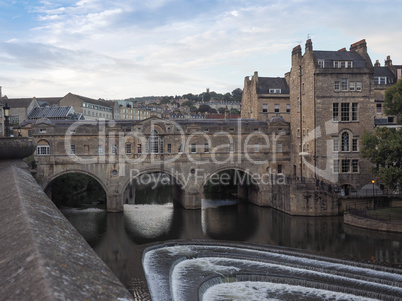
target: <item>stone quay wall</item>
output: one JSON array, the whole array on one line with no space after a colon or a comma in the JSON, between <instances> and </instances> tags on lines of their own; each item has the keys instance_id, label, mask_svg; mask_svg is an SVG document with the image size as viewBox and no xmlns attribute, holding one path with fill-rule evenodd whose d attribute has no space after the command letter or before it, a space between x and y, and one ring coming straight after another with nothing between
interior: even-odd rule
<instances>
[{"instance_id":1,"label":"stone quay wall","mask_svg":"<svg viewBox=\"0 0 402 301\"><path fill-rule=\"evenodd\" d=\"M21 167L24 162L0 161L0 202L1 206L0 215L0 279L1 295L0 299L7 300L133 300L132 296L107 266L102 261L46 195L28 171Z\"/></svg>"}]
</instances>

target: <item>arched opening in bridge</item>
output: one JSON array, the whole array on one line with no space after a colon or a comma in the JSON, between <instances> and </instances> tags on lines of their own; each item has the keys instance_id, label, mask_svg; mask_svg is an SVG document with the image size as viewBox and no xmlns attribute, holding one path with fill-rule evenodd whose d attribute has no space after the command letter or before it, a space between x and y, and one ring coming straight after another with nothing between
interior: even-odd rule
<instances>
[{"instance_id":1,"label":"arched opening in bridge","mask_svg":"<svg viewBox=\"0 0 402 301\"><path fill-rule=\"evenodd\" d=\"M220 200L219 202L223 205L230 205L239 203L243 201L249 201L252 196L259 190L256 182L250 174L238 169L226 169L228 170L223 170L211 175L204 185L203 189L204 189L205 200L203 202L203 207L211 205L213 206L217 205L215 200Z\"/></svg>"},{"instance_id":2,"label":"arched opening in bridge","mask_svg":"<svg viewBox=\"0 0 402 301\"><path fill-rule=\"evenodd\" d=\"M131 179L124 192L124 204L141 204L160 205L173 203L176 190L180 190L181 188L174 177L164 172L149 172L147 173L143 173Z\"/></svg>"},{"instance_id":3,"label":"arched opening in bridge","mask_svg":"<svg viewBox=\"0 0 402 301\"><path fill-rule=\"evenodd\" d=\"M106 209L106 199L107 201L106 193L101 184L94 178L86 174L75 172L59 175L46 187L45 191L55 204L59 207L89 208L94 207L104 209Z\"/></svg>"}]
</instances>

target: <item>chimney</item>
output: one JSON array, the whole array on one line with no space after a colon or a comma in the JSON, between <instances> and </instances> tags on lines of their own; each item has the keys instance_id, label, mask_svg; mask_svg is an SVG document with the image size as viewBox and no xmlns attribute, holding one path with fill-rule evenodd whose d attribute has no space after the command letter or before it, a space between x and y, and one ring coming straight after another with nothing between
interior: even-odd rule
<instances>
[{"instance_id":1,"label":"chimney","mask_svg":"<svg viewBox=\"0 0 402 301\"><path fill-rule=\"evenodd\" d=\"M302 52L301 54L301 46L299 45L295 47L294 47L292 51L292 56L297 55L301 56Z\"/></svg>"},{"instance_id":2,"label":"chimney","mask_svg":"<svg viewBox=\"0 0 402 301\"><path fill-rule=\"evenodd\" d=\"M366 39L363 39L355 43L350 46L350 51L354 51L363 53L367 53L367 44L365 40Z\"/></svg>"},{"instance_id":3,"label":"chimney","mask_svg":"<svg viewBox=\"0 0 402 301\"><path fill-rule=\"evenodd\" d=\"M378 59L377 59L374 65L374 67L380 67L380 64Z\"/></svg>"},{"instance_id":4,"label":"chimney","mask_svg":"<svg viewBox=\"0 0 402 301\"><path fill-rule=\"evenodd\" d=\"M227 105L225 109L224 119L228 119L229 111Z\"/></svg>"},{"instance_id":5,"label":"chimney","mask_svg":"<svg viewBox=\"0 0 402 301\"><path fill-rule=\"evenodd\" d=\"M311 39L308 39L306 42L305 46L305 50L306 52L308 51L312 51L313 49L313 47Z\"/></svg>"},{"instance_id":6,"label":"chimney","mask_svg":"<svg viewBox=\"0 0 402 301\"><path fill-rule=\"evenodd\" d=\"M390 55L388 55L386 60L385 61L385 66L390 67L388 66L392 66L392 61L390 57Z\"/></svg>"}]
</instances>

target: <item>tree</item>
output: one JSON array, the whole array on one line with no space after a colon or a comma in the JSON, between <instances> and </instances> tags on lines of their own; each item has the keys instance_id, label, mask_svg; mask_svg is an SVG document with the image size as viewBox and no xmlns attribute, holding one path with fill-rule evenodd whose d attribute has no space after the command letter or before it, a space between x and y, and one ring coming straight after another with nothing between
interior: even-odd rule
<instances>
[{"instance_id":1,"label":"tree","mask_svg":"<svg viewBox=\"0 0 402 301\"><path fill-rule=\"evenodd\" d=\"M238 88L232 91L232 95L235 101L240 102L242 97L242 91L243 93L242 89Z\"/></svg>"},{"instance_id":2,"label":"tree","mask_svg":"<svg viewBox=\"0 0 402 301\"><path fill-rule=\"evenodd\" d=\"M220 114L224 114L225 112L225 108L224 107L220 107L219 106L218 111Z\"/></svg>"},{"instance_id":3,"label":"tree","mask_svg":"<svg viewBox=\"0 0 402 301\"><path fill-rule=\"evenodd\" d=\"M366 132L362 137L362 156L368 159L374 164L373 173L378 177L389 187L393 189L402 188L402 128L377 127L373 133ZM400 118L402 111L402 80L399 80L396 84L386 90L385 95L384 109L386 114L398 116L398 122L401 122Z\"/></svg>"},{"instance_id":4,"label":"tree","mask_svg":"<svg viewBox=\"0 0 402 301\"><path fill-rule=\"evenodd\" d=\"M362 156L369 159L374 164L373 173L379 178L389 187L393 189L402 188L402 129L383 127L377 127L373 133L366 132L362 137Z\"/></svg>"},{"instance_id":5,"label":"tree","mask_svg":"<svg viewBox=\"0 0 402 301\"><path fill-rule=\"evenodd\" d=\"M402 123L401 117L402 111L402 79L400 79L396 84L388 88L385 93L384 110L387 115L392 115L397 116L397 120L398 124Z\"/></svg>"},{"instance_id":6,"label":"tree","mask_svg":"<svg viewBox=\"0 0 402 301\"><path fill-rule=\"evenodd\" d=\"M211 108L209 105L203 104L199 106L198 111L199 112L203 113L208 112L212 109Z\"/></svg>"}]
</instances>

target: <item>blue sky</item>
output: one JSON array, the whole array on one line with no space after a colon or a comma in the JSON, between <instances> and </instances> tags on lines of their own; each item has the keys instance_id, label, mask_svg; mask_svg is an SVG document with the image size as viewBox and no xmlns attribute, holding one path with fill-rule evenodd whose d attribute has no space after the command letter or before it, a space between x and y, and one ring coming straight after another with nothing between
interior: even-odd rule
<instances>
[{"instance_id":1,"label":"blue sky","mask_svg":"<svg viewBox=\"0 0 402 301\"><path fill-rule=\"evenodd\" d=\"M244 77L258 71L260 76L282 77L289 71L292 48L299 44L303 47L308 36L312 38L314 50L338 50L362 39L366 39L369 53L374 63L377 58L382 65L387 55L391 55L394 64L402 64L402 0L341 0L337 1L295 0L132 0L111 1L93 0L70 1L64 0L23 1L0 0L0 85L5 96L12 97L28 97L63 96L69 92L93 98L112 99L156 95L181 95L187 93L200 94L208 88L219 93L230 92L236 88L243 88Z\"/></svg>"}]
</instances>

